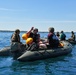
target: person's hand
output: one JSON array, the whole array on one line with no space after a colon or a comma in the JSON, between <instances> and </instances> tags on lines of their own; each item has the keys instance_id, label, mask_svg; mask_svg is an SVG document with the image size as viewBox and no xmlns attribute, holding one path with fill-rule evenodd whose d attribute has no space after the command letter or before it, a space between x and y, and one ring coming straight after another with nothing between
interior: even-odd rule
<instances>
[{"instance_id":1,"label":"person's hand","mask_svg":"<svg viewBox=\"0 0 76 75\"><path fill-rule=\"evenodd\" d=\"M33 27L30 29L33 30L35 28Z\"/></svg>"}]
</instances>

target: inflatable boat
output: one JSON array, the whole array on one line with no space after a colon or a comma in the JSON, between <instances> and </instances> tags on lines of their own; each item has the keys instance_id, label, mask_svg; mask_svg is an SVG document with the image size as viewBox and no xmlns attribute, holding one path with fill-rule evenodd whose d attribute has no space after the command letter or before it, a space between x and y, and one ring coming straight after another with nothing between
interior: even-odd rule
<instances>
[{"instance_id":1,"label":"inflatable boat","mask_svg":"<svg viewBox=\"0 0 76 75\"><path fill-rule=\"evenodd\" d=\"M74 45L76 44L76 41L65 40ZM46 42L47 40L47 38L41 38L41 41Z\"/></svg>"},{"instance_id":2,"label":"inflatable boat","mask_svg":"<svg viewBox=\"0 0 76 75\"><path fill-rule=\"evenodd\" d=\"M72 44L76 44L76 41L67 41Z\"/></svg>"},{"instance_id":3,"label":"inflatable boat","mask_svg":"<svg viewBox=\"0 0 76 75\"><path fill-rule=\"evenodd\" d=\"M55 48L49 49L37 50L31 51L27 51L21 55L21 56L17 58L17 60L22 61L32 61L44 59L56 57L64 55L71 53L72 49L72 45L68 42L64 41L61 42L65 45L62 47Z\"/></svg>"},{"instance_id":4,"label":"inflatable boat","mask_svg":"<svg viewBox=\"0 0 76 75\"><path fill-rule=\"evenodd\" d=\"M11 52L10 54L11 47L9 46L6 47L1 49L0 52L0 56L10 56Z\"/></svg>"},{"instance_id":5,"label":"inflatable boat","mask_svg":"<svg viewBox=\"0 0 76 75\"><path fill-rule=\"evenodd\" d=\"M16 56L16 60L18 60L18 61L35 61L35 60L47 59L48 58L58 57L59 56L65 55L71 53L72 50L72 45L70 43L66 41L62 41L63 44L65 45L63 47L58 47L58 48L51 48L51 49L38 49L38 50L31 51L29 50L28 51L26 50L24 52L19 53L19 54L17 53L16 55L12 55L13 58ZM6 47L0 50L0 56L11 56L10 47ZM17 55L17 56L16 56Z\"/></svg>"}]
</instances>

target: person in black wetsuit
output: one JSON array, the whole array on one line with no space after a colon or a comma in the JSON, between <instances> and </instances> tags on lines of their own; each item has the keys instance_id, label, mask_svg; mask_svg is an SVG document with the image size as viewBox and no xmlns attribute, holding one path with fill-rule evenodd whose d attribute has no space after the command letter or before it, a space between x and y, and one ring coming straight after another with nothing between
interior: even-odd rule
<instances>
[{"instance_id":1,"label":"person in black wetsuit","mask_svg":"<svg viewBox=\"0 0 76 75\"><path fill-rule=\"evenodd\" d=\"M33 26L30 31L27 32L28 35L29 33L29 37L27 38L33 38L33 43L30 45L34 45L36 48L37 50L39 47L40 35L39 33L38 35L38 29L36 27L35 30ZM33 48L32 51L34 48L33 46Z\"/></svg>"}]
</instances>

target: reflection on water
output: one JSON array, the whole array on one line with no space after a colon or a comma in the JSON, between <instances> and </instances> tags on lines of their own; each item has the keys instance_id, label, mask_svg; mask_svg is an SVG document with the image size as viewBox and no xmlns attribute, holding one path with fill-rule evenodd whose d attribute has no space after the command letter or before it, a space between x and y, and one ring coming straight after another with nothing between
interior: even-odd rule
<instances>
[{"instance_id":1,"label":"reflection on water","mask_svg":"<svg viewBox=\"0 0 76 75\"><path fill-rule=\"evenodd\" d=\"M76 73L76 65L75 67L76 63L76 60L73 60L72 56L74 55L70 54L66 56L63 56L55 58L48 59L35 61L33 62L21 62L14 60L13 61L11 57L7 57L6 59L6 57L2 58L0 58L1 61L0 62L1 63L0 66L0 74L2 71L3 74L8 72L10 75L14 75L12 74L16 75L20 74L18 75L51 75L49 74L54 75L58 75L59 73L64 74L65 73L67 75L69 73L73 74ZM73 67L73 70L70 69Z\"/></svg>"}]
</instances>

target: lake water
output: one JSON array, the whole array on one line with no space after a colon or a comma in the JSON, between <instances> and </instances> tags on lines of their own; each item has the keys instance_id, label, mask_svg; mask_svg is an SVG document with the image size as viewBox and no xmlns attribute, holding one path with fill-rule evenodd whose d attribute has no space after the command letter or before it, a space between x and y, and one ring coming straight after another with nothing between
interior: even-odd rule
<instances>
[{"instance_id":1,"label":"lake water","mask_svg":"<svg viewBox=\"0 0 76 75\"><path fill-rule=\"evenodd\" d=\"M76 75L76 45L73 45L73 48L71 54L68 55L55 58L46 59L44 60L40 60L32 62L20 62L12 59L12 57L1 57L0 55L0 75ZM10 39L13 32L0 32L0 49L6 46L9 46L10 44ZM47 33L40 33L41 35L41 37L46 37L47 35ZM72 35L70 33L66 33L67 38L68 38ZM21 40L23 43L26 42L21 39ZM21 32L20 36L24 33L22 32Z\"/></svg>"}]
</instances>

